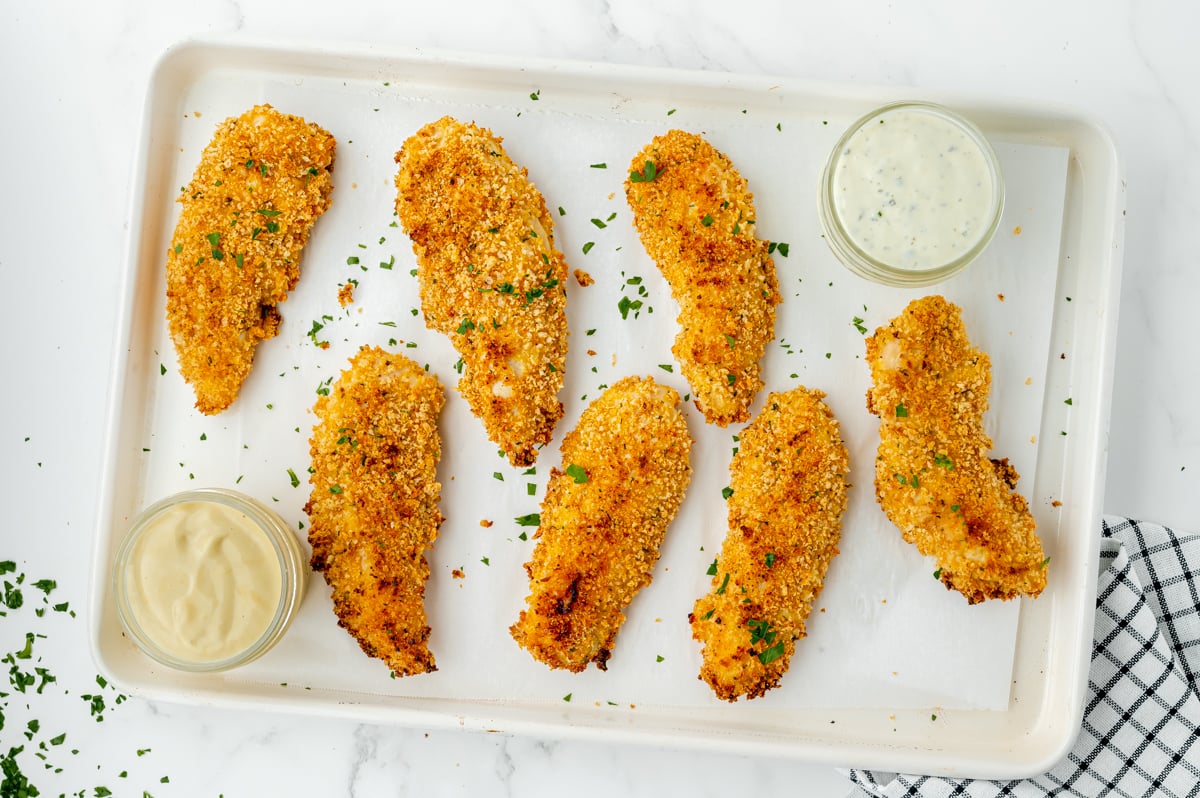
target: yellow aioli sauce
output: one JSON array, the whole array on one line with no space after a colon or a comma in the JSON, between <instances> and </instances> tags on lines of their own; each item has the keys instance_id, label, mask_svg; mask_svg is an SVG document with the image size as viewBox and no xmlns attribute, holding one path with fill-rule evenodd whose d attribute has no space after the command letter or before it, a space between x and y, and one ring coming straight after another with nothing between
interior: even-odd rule
<instances>
[{"instance_id":1,"label":"yellow aioli sauce","mask_svg":"<svg viewBox=\"0 0 1200 798\"><path fill-rule=\"evenodd\" d=\"M165 652L180 659L204 662L220 661L246 650L263 636L279 608L283 578L277 554L266 534L247 515L224 505L207 502L184 502L164 512L146 527L132 550L126 568L126 588L129 608L145 635Z\"/></svg>"}]
</instances>

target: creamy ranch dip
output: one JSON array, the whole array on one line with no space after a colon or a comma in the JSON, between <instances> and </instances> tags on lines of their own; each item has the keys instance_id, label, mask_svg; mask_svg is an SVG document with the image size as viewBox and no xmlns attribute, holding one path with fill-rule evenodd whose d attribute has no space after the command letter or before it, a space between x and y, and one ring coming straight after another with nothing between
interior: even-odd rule
<instances>
[{"instance_id":1,"label":"creamy ranch dip","mask_svg":"<svg viewBox=\"0 0 1200 798\"><path fill-rule=\"evenodd\" d=\"M932 109L910 106L885 112L850 135L834 161L830 185L834 209L850 241L870 257L896 268L914 271L934 269L951 262L970 251L987 234L994 215L995 180L988 156L976 139L960 125Z\"/></svg>"},{"instance_id":2,"label":"creamy ranch dip","mask_svg":"<svg viewBox=\"0 0 1200 798\"><path fill-rule=\"evenodd\" d=\"M262 637L273 620L280 603L282 578L278 556L267 535L249 517L233 508L211 502L189 501L176 505L152 520L135 543L127 562L125 580L129 608L145 635L165 652L180 659L204 662L220 661L246 650Z\"/></svg>"}]
</instances>

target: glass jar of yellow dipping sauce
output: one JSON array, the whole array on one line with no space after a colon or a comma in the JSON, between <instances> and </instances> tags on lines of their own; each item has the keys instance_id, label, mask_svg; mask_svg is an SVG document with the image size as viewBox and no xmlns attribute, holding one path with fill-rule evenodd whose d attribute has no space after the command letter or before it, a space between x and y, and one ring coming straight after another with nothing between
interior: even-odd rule
<instances>
[{"instance_id":1,"label":"glass jar of yellow dipping sauce","mask_svg":"<svg viewBox=\"0 0 1200 798\"><path fill-rule=\"evenodd\" d=\"M226 489L201 489L176 494L151 505L136 518L116 555L112 581L119 618L128 637L150 657L172 668L197 672L221 671L248 663L267 652L286 632L302 601L307 583L307 561L298 539L276 513L248 496Z\"/></svg>"}]
</instances>

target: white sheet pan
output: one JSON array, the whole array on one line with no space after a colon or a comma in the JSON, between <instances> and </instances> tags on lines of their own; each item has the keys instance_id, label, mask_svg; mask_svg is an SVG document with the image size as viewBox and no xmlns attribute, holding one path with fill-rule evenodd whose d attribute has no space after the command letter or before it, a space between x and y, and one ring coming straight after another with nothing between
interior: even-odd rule
<instances>
[{"instance_id":1,"label":"white sheet pan","mask_svg":"<svg viewBox=\"0 0 1200 798\"><path fill-rule=\"evenodd\" d=\"M158 699L333 714L387 723L647 742L903 771L1004 778L1036 773L1059 759L1078 731L1089 658L1119 281L1124 191L1116 149L1099 126L1064 109L1002 106L986 99L801 82L791 79L364 48L193 40L166 52L148 90L136 175L94 561L92 644L99 668L126 691ZM453 389L444 416L443 509L448 519L434 550L428 599L438 673L395 680L336 626L323 580L314 579L300 617L284 642L255 665L222 675L192 676L157 668L122 637L109 590L111 557L131 516L165 493L203 485L235 487L271 503L299 530L308 485L291 486L288 468L304 478L315 391L364 343L391 346L429 365L448 387L457 381L451 345L421 324L410 244L393 220L393 153L418 126L447 112L492 127L539 187L556 215L556 238L570 265L590 272L597 284L568 289L571 342L562 423L531 475L505 465ZM620 183L640 144L674 126L701 132L733 159L757 195L759 236L789 243L788 257L775 256L784 300L766 363L768 391L803 384L825 390L851 450L854 486L840 554L784 684L761 700L725 705L696 679L700 656L685 619L724 533L721 497L736 428L716 430L689 409L695 476L651 584L631 607L607 673L552 674L506 636L526 593L522 565L533 546L511 519L536 509L560 440L601 387L628 373L649 373L687 393L669 354L676 308L632 230ZM992 354L994 386L988 424L998 455L1014 461L1052 561L1049 587L1039 599L971 607L930 578L931 565L903 542L874 503L871 473L877 421L864 408L863 327L882 325L912 298L935 290L961 305L974 342ZM254 371L233 408L212 419L196 413L165 333L163 256L177 215L175 200L218 121L264 101L324 125L339 138L333 208L319 221L301 267L301 283L284 305L282 334L260 347ZM841 130L861 113L889 100L917 98L949 104L977 121L1000 151L1009 191L1002 229L982 260L948 283L921 291L873 286L841 269L821 239L814 202L820 167ZM644 300L643 312L622 320L616 306L622 295ZM336 289L351 277L359 282L353 305L340 308Z\"/></svg>"}]
</instances>

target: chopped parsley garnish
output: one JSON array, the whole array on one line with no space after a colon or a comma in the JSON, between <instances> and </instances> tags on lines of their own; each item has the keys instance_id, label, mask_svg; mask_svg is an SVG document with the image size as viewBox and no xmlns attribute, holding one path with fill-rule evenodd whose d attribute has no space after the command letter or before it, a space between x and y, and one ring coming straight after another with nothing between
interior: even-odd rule
<instances>
[{"instance_id":1,"label":"chopped parsley garnish","mask_svg":"<svg viewBox=\"0 0 1200 798\"><path fill-rule=\"evenodd\" d=\"M637 318L638 314L643 305L642 300L630 300L627 296L622 296L618 303L618 309L623 320L627 320L630 310L634 311L635 318Z\"/></svg>"},{"instance_id":2,"label":"chopped parsley garnish","mask_svg":"<svg viewBox=\"0 0 1200 798\"><path fill-rule=\"evenodd\" d=\"M712 225L714 221L713 217L707 213L701 220L701 224L707 227Z\"/></svg>"},{"instance_id":3,"label":"chopped parsley garnish","mask_svg":"<svg viewBox=\"0 0 1200 798\"><path fill-rule=\"evenodd\" d=\"M730 575L727 571L724 576L723 580L720 586L716 589L715 593L719 595L724 594L728 585L730 577Z\"/></svg>"},{"instance_id":4,"label":"chopped parsley garnish","mask_svg":"<svg viewBox=\"0 0 1200 798\"><path fill-rule=\"evenodd\" d=\"M590 241L584 244L582 248L583 254L586 254L594 247L595 243Z\"/></svg>"},{"instance_id":5,"label":"chopped parsley garnish","mask_svg":"<svg viewBox=\"0 0 1200 798\"><path fill-rule=\"evenodd\" d=\"M582 484L588 482L588 475L585 468L573 463L566 466L564 473L569 477L573 479L576 484Z\"/></svg>"},{"instance_id":6,"label":"chopped parsley garnish","mask_svg":"<svg viewBox=\"0 0 1200 798\"><path fill-rule=\"evenodd\" d=\"M940 567L933 572L933 576L936 580L940 580L943 570L944 569Z\"/></svg>"},{"instance_id":7,"label":"chopped parsley garnish","mask_svg":"<svg viewBox=\"0 0 1200 798\"><path fill-rule=\"evenodd\" d=\"M730 349L735 348L736 342L736 338L733 336L728 334L724 334L725 340Z\"/></svg>"},{"instance_id":8,"label":"chopped parsley garnish","mask_svg":"<svg viewBox=\"0 0 1200 798\"><path fill-rule=\"evenodd\" d=\"M717 575L717 566L718 562L716 558L714 559L707 569L706 571L706 575L713 576Z\"/></svg>"},{"instance_id":9,"label":"chopped parsley garnish","mask_svg":"<svg viewBox=\"0 0 1200 798\"><path fill-rule=\"evenodd\" d=\"M515 517L515 522L520 526L531 527L540 525L540 513L533 513Z\"/></svg>"},{"instance_id":10,"label":"chopped parsley garnish","mask_svg":"<svg viewBox=\"0 0 1200 798\"><path fill-rule=\"evenodd\" d=\"M954 466L953 462L947 456L937 452L934 457L934 465L940 467L945 468L948 470L953 470Z\"/></svg>"},{"instance_id":11,"label":"chopped parsley garnish","mask_svg":"<svg viewBox=\"0 0 1200 798\"><path fill-rule=\"evenodd\" d=\"M289 468L288 467L287 472L289 476L290 483L293 488L299 487L300 481L293 469Z\"/></svg>"},{"instance_id":12,"label":"chopped parsley garnish","mask_svg":"<svg viewBox=\"0 0 1200 798\"><path fill-rule=\"evenodd\" d=\"M727 500L734 494L734 490L731 487L727 486L722 489L721 493L723 498Z\"/></svg>"},{"instance_id":13,"label":"chopped parsley garnish","mask_svg":"<svg viewBox=\"0 0 1200 798\"><path fill-rule=\"evenodd\" d=\"M599 229L603 229L607 227L606 223L598 218L593 218L589 221Z\"/></svg>"},{"instance_id":14,"label":"chopped parsley garnish","mask_svg":"<svg viewBox=\"0 0 1200 798\"><path fill-rule=\"evenodd\" d=\"M755 645L761 642L771 645L775 641L777 634L771 627L769 621L752 619L746 622L751 630L751 646Z\"/></svg>"},{"instance_id":15,"label":"chopped parsley garnish","mask_svg":"<svg viewBox=\"0 0 1200 798\"><path fill-rule=\"evenodd\" d=\"M475 325L468 317L464 317L462 321L456 330L456 333L461 335L471 330L475 329Z\"/></svg>"},{"instance_id":16,"label":"chopped parsley garnish","mask_svg":"<svg viewBox=\"0 0 1200 798\"><path fill-rule=\"evenodd\" d=\"M673 373L673 364L658 364L659 368L669 373Z\"/></svg>"},{"instance_id":17,"label":"chopped parsley garnish","mask_svg":"<svg viewBox=\"0 0 1200 798\"><path fill-rule=\"evenodd\" d=\"M657 169L654 163L650 161L646 161L642 172L634 171L630 173L630 181L634 183L647 182L651 182L655 180L658 175Z\"/></svg>"},{"instance_id":18,"label":"chopped parsley garnish","mask_svg":"<svg viewBox=\"0 0 1200 798\"><path fill-rule=\"evenodd\" d=\"M767 552L764 559L765 564L767 568L772 568L777 558L774 552Z\"/></svg>"},{"instance_id":19,"label":"chopped parsley garnish","mask_svg":"<svg viewBox=\"0 0 1200 798\"><path fill-rule=\"evenodd\" d=\"M906 406L902 403L895 405L895 416L899 418L903 418L908 417L908 410Z\"/></svg>"},{"instance_id":20,"label":"chopped parsley garnish","mask_svg":"<svg viewBox=\"0 0 1200 798\"><path fill-rule=\"evenodd\" d=\"M343 488L339 485L332 485L329 489L331 494L339 495L343 493Z\"/></svg>"},{"instance_id":21,"label":"chopped parsley garnish","mask_svg":"<svg viewBox=\"0 0 1200 798\"><path fill-rule=\"evenodd\" d=\"M757 655L760 662L765 665L769 664L779 658L784 653L785 647L785 642L781 640L773 645L765 649Z\"/></svg>"},{"instance_id":22,"label":"chopped parsley garnish","mask_svg":"<svg viewBox=\"0 0 1200 798\"><path fill-rule=\"evenodd\" d=\"M860 333L865 335L868 330L864 325L864 320L860 317L856 316L852 318L852 323L854 326Z\"/></svg>"},{"instance_id":23,"label":"chopped parsley garnish","mask_svg":"<svg viewBox=\"0 0 1200 798\"><path fill-rule=\"evenodd\" d=\"M596 163L590 164L590 168L597 169L606 169L608 165L604 162L599 162L601 163Z\"/></svg>"}]
</instances>

